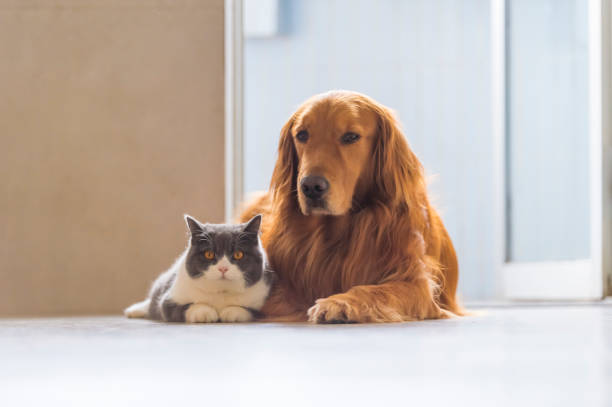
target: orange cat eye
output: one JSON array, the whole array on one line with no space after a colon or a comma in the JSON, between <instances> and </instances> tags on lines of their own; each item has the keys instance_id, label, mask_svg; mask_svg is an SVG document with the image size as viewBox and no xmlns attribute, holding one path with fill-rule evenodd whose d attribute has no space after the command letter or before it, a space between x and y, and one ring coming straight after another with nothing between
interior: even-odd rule
<instances>
[{"instance_id":1,"label":"orange cat eye","mask_svg":"<svg viewBox=\"0 0 612 407\"><path fill-rule=\"evenodd\" d=\"M213 251L208 250L204 252L204 255L206 259L211 260L215 257L215 255Z\"/></svg>"},{"instance_id":2,"label":"orange cat eye","mask_svg":"<svg viewBox=\"0 0 612 407\"><path fill-rule=\"evenodd\" d=\"M234 259L239 260L243 258L244 254L242 251L235 251L233 255Z\"/></svg>"}]
</instances>

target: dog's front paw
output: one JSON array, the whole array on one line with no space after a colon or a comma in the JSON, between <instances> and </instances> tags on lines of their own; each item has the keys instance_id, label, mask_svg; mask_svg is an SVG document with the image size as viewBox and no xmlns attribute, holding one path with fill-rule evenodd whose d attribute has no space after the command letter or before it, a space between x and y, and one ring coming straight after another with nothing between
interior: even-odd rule
<instances>
[{"instance_id":1,"label":"dog's front paw","mask_svg":"<svg viewBox=\"0 0 612 407\"><path fill-rule=\"evenodd\" d=\"M231 306L223 309L220 313L220 317L221 321L226 322L245 322L252 321L253 317L250 311L242 307L236 306Z\"/></svg>"},{"instance_id":2,"label":"dog's front paw","mask_svg":"<svg viewBox=\"0 0 612 407\"><path fill-rule=\"evenodd\" d=\"M309 321L315 323L346 323L367 322L360 316L358 304L353 304L352 300L348 298L343 298L342 294L341 294L317 300L313 306L307 311Z\"/></svg>"},{"instance_id":3,"label":"dog's front paw","mask_svg":"<svg viewBox=\"0 0 612 407\"><path fill-rule=\"evenodd\" d=\"M219 321L219 316L216 310L208 305L195 303L189 306L185 313L185 321L188 323L210 323Z\"/></svg>"}]
</instances>

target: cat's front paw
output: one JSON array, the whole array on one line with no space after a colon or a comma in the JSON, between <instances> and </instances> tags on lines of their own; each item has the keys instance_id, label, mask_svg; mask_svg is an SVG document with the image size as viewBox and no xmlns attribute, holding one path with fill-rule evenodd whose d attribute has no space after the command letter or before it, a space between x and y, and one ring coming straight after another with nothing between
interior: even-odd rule
<instances>
[{"instance_id":1,"label":"cat's front paw","mask_svg":"<svg viewBox=\"0 0 612 407\"><path fill-rule=\"evenodd\" d=\"M185 321L188 323L210 323L219 321L219 316L216 310L208 305L195 303L189 306L185 313Z\"/></svg>"},{"instance_id":2,"label":"cat's front paw","mask_svg":"<svg viewBox=\"0 0 612 407\"><path fill-rule=\"evenodd\" d=\"M245 322L252 321L253 317L250 311L242 307L236 306L231 306L223 309L220 313L220 318L222 322Z\"/></svg>"},{"instance_id":3,"label":"cat's front paw","mask_svg":"<svg viewBox=\"0 0 612 407\"><path fill-rule=\"evenodd\" d=\"M147 316L150 303L149 299L136 303L130 306L124 310L124 315L129 318L146 318Z\"/></svg>"}]
</instances>

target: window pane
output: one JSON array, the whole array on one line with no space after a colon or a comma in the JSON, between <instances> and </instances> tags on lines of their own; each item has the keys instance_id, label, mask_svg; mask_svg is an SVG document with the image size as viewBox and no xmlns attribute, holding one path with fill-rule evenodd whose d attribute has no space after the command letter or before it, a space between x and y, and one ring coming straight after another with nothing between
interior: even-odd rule
<instances>
[{"instance_id":1,"label":"window pane","mask_svg":"<svg viewBox=\"0 0 612 407\"><path fill-rule=\"evenodd\" d=\"M569 260L589 257L589 147L588 124L588 41L587 0L512 0L508 4L508 203L509 210L508 227L509 236L508 256L510 261L536 261Z\"/></svg>"}]
</instances>

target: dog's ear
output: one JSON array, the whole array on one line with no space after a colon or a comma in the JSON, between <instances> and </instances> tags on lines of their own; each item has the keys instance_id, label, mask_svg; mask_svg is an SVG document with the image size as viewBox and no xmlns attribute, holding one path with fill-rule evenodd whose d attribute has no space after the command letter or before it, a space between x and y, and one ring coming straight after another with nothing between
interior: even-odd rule
<instances>
[{"instance_id":1,"label":"dog's ear","mask_svg":"<svg viewBox=\"0 0 612 407\"><path fill-rule=\"evenodd\" d=\"M378 117L378 135L374 150L374 181L383 202L395 206L405 206L409 209L422 199L426 199L424 173L422 165L410 148L393 113L388 108L379 105L373 108Z\"/></svg>"},{"instance_id":2,"label":"dog's ear","mask_svg":"<svg viewBox=\"0 0 612 407\"><path fill-rule=\"evenodd\" d=\"M296 189L297 181L297 156L292 135L292 129L295 118L295 113L283 127L281 131L278 149L278 155L271 179L270 188L274 196L274 201L278 202L283 197L288 197L292 191Z\"/></svg>"}]
</instances>

